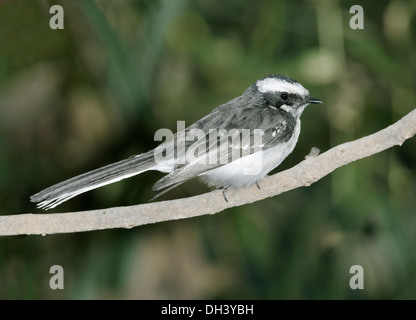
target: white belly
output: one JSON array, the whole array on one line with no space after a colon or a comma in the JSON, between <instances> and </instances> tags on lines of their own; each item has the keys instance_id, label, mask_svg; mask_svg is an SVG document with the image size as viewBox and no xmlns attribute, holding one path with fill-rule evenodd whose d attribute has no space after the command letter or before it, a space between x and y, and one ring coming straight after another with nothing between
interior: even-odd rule
<instances>
[{"instance_id":1,"label":"white belly","mask_svg":"<svg viewBox=\"0 0 416 320\"><path fill-rule=\"evenodd\" d=\"M271 171L279 165L293 150L298 140L300 132L300 121L298 118L292 137L287 142L281 143L267 150L257 152L251 155L245 156L225 165L203 173L199 175L208 185L218 188L237 188L250 185L262 179Z\"/></svg>"}]
</instances>

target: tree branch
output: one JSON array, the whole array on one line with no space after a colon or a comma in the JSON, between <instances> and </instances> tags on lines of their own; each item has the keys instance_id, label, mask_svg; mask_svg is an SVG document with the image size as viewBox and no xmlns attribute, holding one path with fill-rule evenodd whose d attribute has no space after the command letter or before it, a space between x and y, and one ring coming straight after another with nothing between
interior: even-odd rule
<instances>
[{"instance_id":1,"label":"tree branch","mask_svg":"<svg viewBox=\"0 0 416 320\"><path fill-rule=\"evenodd\" d=\"M189 198L136 205L127 207L119 207L87 211L50 214L24 214L0 216L0 236L10 235L67 233L116 228L131 228L137 226L165 221L189 218L202 215L218 213L228 208L254 202L269 197L303 186L308 186L340 167L352 162L380 152L396 145L401 145L406 139L410 138L416 134L416 109L395 123L376 133L357 140L339 145L318 156L311 156L297 165L287 170L273 175L261 181L261 191L255 186L227 191L227 198L229 202L224 201L221 189Z\"/></svg>"}]
</instances>

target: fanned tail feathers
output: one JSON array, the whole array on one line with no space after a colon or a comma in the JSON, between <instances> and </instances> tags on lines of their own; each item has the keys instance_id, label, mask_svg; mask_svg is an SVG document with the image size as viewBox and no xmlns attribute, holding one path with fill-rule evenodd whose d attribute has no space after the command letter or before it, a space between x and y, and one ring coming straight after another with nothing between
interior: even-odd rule
<instances>
[{"instance_id":1,"label":"fanned tail feathers","mask_svg":"<svg viewBox=\"0 0 416 320\"><path fill-rule=\"evenodd\" d=\"M157 169L157 166L154 160L154 155L153 151L149 151L149 152L120 161L94 170L80 175L67 180L47 188L31 196L31 202L37 203L37 207L45 209L45 210L53 208L62 203L78 195L88 191L141 173L150 170Z\"/></svg>"}]
</instances>

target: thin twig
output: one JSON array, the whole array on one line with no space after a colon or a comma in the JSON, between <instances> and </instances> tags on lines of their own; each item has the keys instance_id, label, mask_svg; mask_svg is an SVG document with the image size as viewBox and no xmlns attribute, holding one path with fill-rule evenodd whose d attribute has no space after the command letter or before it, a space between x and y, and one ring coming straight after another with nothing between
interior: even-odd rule
<instances>
[{"instance_id":1,"label":"thin twig","mask_svg":"<svg viewBox=\"0 0 416 320\"><path fill-rule=\"evenodd\" d=\"M311 156L292 168L269 177L260 182L261 191L255 186L227 191L228 202L224 201L222 192L218 190L189 198L136 205L127 207L119 207L87 211L50 214L25 214L0 216L0 236L30 234L40 234L71 233L75 232L117 228L130 228L147 224L218 213L228 208L258 201L303 186L308 186L340 167L352 162L372 155L402 143L416 134L416 109L395 123L376 133L357 140L339 145L318 156Z\"/></svg>"}]
</instances>

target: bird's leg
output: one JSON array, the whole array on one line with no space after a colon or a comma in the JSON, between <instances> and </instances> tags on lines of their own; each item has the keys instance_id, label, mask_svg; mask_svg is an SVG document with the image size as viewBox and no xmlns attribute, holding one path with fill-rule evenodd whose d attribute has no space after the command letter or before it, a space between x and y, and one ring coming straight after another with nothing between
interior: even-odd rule
<instances>
[{"instance_id":1,"label":"bird's leg","mask_svg":"<svg viewBox=\"0 0 416 320\"><path fill-rule=\"evenodd\" d=\"M222 191L223 197L226 202L229 202L226 196L226 193L228 189L227 188L223 188Z\"/></svg>"},{"instance_id":2,"label":"bird's leg","mask_svg":"<svg viewBox=\"0 0 416 320\"><path fill-rule=\"evenodd\" d=\"M255 182L255 183L258 189L261 190L260 186L259 185L258 181Z\"/></svg>"}]
</instances>

